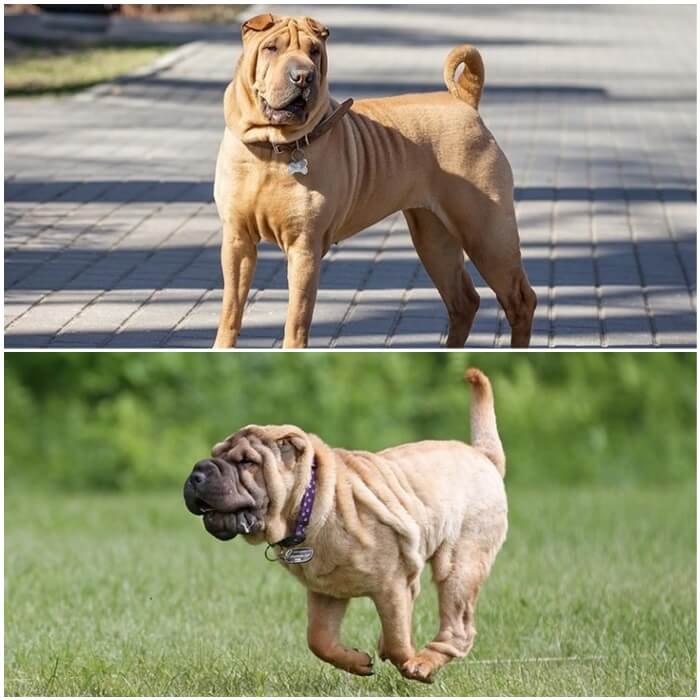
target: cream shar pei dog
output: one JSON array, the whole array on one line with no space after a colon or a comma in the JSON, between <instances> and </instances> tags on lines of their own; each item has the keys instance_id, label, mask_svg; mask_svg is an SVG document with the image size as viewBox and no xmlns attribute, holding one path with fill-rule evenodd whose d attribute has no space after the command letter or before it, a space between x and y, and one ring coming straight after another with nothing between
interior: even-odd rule
<instances>
[{"instance_id":1,"label":"cream shar pei dog","mask_svg":"<svg viewBox=\"0 0 700 700\"><path fill-rule=\"evenodd\" d=\"M406 444L376 453L332 448L316 436L293 426L247 426L213 447L212 457L196 464L184 487L187 509L202 517L207 531L223 541L241 534L250 544L267 543L266 556L279 562L305 586L308 596L308 645L314 654L341 669L359 675L372 674L372 656L341 644L339 631L350 598L369 596L375 604L383 629L377 646L381 660L390 660L406 678L429 683L444 664L469 652L475 640L475 607L478 594L507 535L507 503L504 487L505 457L497 430L491 386L485 375L473 368L465 376L474 389L471 410L471 446L458 441L428 441ZM412 639L412 609L419 590L421 572L428 562L439 594L439 629L434 639L417 652Z\"/></svg>"},{"instance_id":2,"label":"cream shar pei dog","mask_svg":"<svg viewBox=\"0 0 700 700\"><path fill-rule=\"evenodd\" d=\"M269 241L284 251L288 264L289 304L284 336L284 348L306 347L320 279L321 261L331 246L402 210L417 252L446 305L449 319L448 347L464 346L479 306L479 296L464 266L465 251L494 291L512 329L512 346L528 346L536 299L523 268L513 200L513 180L510 165L478 112L485 72L479 52L470 46L457 47L447 58L443 71L447 91L344 102L341 106L328 93L327 27L310 18L275 17L266 13L243 24L243 54L224 98L225 130L216 165L215 200L223 226L221 259L224 279L223 304L215 346L224 349L235 345L256 266L258 242Z\"/></svg>"}]
</instances>

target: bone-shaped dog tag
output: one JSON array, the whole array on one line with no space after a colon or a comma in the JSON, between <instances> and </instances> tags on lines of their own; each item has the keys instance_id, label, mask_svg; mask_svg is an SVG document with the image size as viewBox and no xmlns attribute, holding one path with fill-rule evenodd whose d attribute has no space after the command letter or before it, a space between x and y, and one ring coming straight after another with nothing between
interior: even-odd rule
<instances>
[{"instance_id":1,"label":"bone-shaped dog tag","mask_svg":"<svg viewBox=\"0 0 700 700\"><path fill-rule=\"evenodd\" d=\"M303 175L308 175L308 162L305 158L297 161L290 161L288 165L288 171L290 175L298 174Z\"/></svg>"},{"instance_id":2,"label":"bone-shaped dog tag","mask_svg":"<svg viewBox=\"0 0 700 700\"><path fill-rule=\"evenodd\" d=\"M299 547L285 550L279 557L288 564L302 564L306 563L312 559L314 552L312 548L308 547Z\"/></svg>"},{"instance_id":3,"label":"bone-shaped dog tag","mask_svg":"<svg viewBox=\"0 0 700 700\"><path fill-rule=\"evenodd\" d=\"M308 175L308 161L304 156L303 152L299 147L292 152L289 164L288 165L288 171L290 175L298 174L303 175Z\"/></svg>"}]
</instances>

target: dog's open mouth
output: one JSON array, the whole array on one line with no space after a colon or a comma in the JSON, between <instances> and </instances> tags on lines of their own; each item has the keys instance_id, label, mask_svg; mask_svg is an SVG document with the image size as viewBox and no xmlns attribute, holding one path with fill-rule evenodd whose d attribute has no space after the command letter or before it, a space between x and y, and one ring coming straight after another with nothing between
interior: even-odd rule
<instances>
[{"instance_id":1,"label":"dog's open mouth","mask_svg":"<svg viewBox=\"0 0 700 700\"><path fill-rule=\"evenodd\" d=\"M255 513L251 510L246 509L233 512L221 512L212 510L208 510L203 513L203 520L205 528L209 533L221 540L228 540L232 539L239 534L253 534L257 532L261 529L261 524Z\"/></svg>"},{"instance_id":2,"label":"dog's open mouth","mask_svg":"<svg viewBox=\"0 0 700 700\"><path fill-rule=\"evenodd\" d=\"M302 123L306 120L307 114L307 107L311 94L311 89L307 88L284 106L277 108L272 107L264 97L260 96L261 105L264 116L268 119L271 124L278 125L293 123Z\"/></svg>"},{"instance_id":3,"label":"dog's open mouth","mask_svg":"<svg viewBox=\"0 0 700 700\"><path fill-rule=\"evenodd\" d=\"M248 508L239 509L234 511L224 511L216 509L200 497L195 497L188 501L188 507L193 514L202 516L205 529L211 534L221 540L231 540L239 534L253 534L259 532L262 528L262 523L254 509Z\"/></svg>"}]
</instances>

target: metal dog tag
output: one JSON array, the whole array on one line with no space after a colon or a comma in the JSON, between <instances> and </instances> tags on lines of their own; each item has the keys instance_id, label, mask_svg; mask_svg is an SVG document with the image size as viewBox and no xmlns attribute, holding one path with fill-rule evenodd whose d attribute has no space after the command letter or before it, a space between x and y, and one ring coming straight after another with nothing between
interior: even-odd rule
<instances>
[{"instance_id":1,"label":"metal dog tag","mask_svg":"<svg viewBox=\"0 0 700 700\"><path fill-rule=\"evenodd\" d=\"M281 553L280 557L286 564L302 564L306 563L312 559L314 552L312 548L308 547L299 547L297 548L287 549Z\"/></svg>"},{"instance_id":2,"label":"metal dog tag","mask_svg":"<svg viewBox=\"0 0 700 700\"><path fill-rule=\"evenodd\" d=\"M288 173L291 175L297 174L304 175L308 175L308 160L305 158L302 150L297 148L296 150L292 152L290 161L288 165Z\"/></svg>"}]
</instances>

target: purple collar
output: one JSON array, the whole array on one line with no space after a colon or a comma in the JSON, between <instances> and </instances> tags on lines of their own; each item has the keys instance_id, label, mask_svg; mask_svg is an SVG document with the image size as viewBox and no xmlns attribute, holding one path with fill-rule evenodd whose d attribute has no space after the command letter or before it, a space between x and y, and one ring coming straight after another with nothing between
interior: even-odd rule
<instances>
[{"instance_id":1,"label":"purple collar","mask_svg":"<svg viewBox=\"0 0 700 700\"><path fill-rule=\"evenodd\" d=\"M307 486L302 498L293 534L271 545L285 548L297 546L305 541L305 531L309 523L317 488L317 467L314 461L311 467L311 479Z\"/></svg>"}]
</instances>

